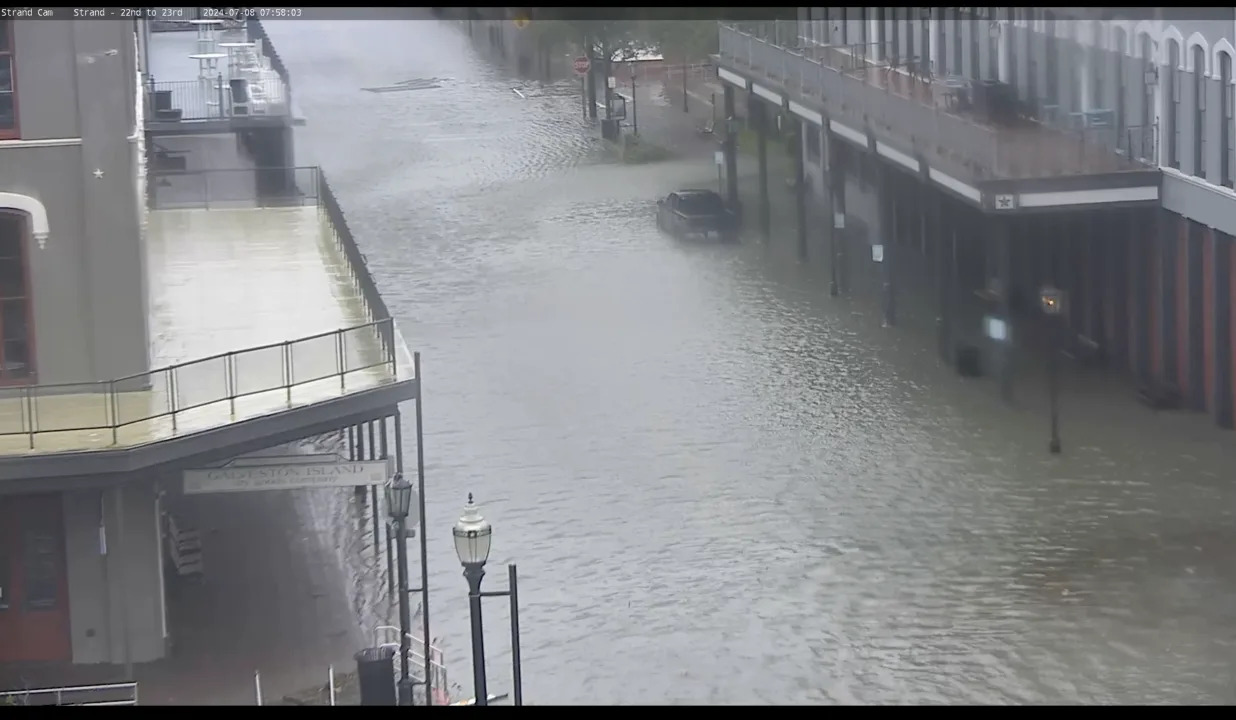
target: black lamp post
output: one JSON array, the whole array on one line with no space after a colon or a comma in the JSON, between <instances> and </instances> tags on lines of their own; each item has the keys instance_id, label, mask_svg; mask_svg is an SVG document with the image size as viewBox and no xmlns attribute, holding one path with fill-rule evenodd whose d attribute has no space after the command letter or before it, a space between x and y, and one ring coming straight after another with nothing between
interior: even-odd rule
<instances>
[{"instance_id":1,"label":"black lamp post","mask_svg":"<svg viewBox=\"0 0 1236 720\"><path fill-rule=\"evenodd\" d=\"M1050 350L1048 360L1048 386L1050 411L1050 429L1049 452L1058 455L1061 451L1061 443L1059 429L1059 410L1058 406L1059 384L1059 356L1061 352L1061 338L1063 326L1063 319L1067 298L1064 291L1052 286L1044 286L1040 292L1040 300L1042 309L1049 321L1048 329Z\"/></svg>"},{"instance_id":2,"label":"black lamp post","mask_svg":"<svg viewBox=\"0 0 1236 720\"><path fill-rule=\"evenodd\" d=\"M389 513L396 526L396 539L400 640L400 675L398 691L398 702L402 705L411 705L411 690L413 682L410 676L409 660L410 642L410 608L408 578L408 562L406 548L406 520L412 504L413 486L403 477L402 473L397 473L385 487L386 500Z\"/></svg>"},{"instance_id":3,"label":"black lamp post","mask_svg":"<svg viewBox=\"0 0 1236 720\"><path fill-rule=\"evenodd\" d=\"M513 705L522 705L522 687L519 634L517 582L517 570L514 564L508 565L509 590L482 593L480 589L492 541L492 527L480 514L470 493L463 514L453 529L455 547L469 586L469 600L471 621L475 699L475 705L487 705L489 697L487 686L483 636L482 609L481 602L483 597L508 597L510 601L513 673Z\"/></svg>"},{"instance_id":4,"label":"black lamp post","mask_svg":"<svg viewBox=\"0 0 1236 720\"><path fill-rule=\"evenodd\" d=\"M631 98L632 104L631 109L632 131L633 135L638 135L637 105L636 94L636 65L632 61L629 65L631 85Z\"/></svg>"}]
</instances>

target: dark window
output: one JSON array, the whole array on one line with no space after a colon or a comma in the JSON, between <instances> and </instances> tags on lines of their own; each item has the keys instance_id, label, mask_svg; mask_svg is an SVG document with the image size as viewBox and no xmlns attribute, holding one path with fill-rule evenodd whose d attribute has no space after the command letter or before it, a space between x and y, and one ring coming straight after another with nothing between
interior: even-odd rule
<instances>
[{"instance_id":1,"label":"dark window","mask_svg":"<svg viewBox=\"0 0 1236 720\"><path fill-rule=\"evenodd\" d=\"M980 48L980 34L985 32L985 23L981 23L978 18L978 13L973 12L970 16L969 28L970 60L969 76L976 80L981 79Z\"/></svg>"},{"instance_id":2,"label":"dark window","mask_svg":"<svg viewBox=\"0 0 1236 720\"><path fill-rule=\"evenodd\" d=\"M1122 147L1126 141L1126 107L1127 64L1126 60L1128 48L1127 43L1127 35L1123 29L1117 28L1114 33L1113 68L1116 84L1116 94L1114 111L1115 117L1115 124Z\"/></svg>"},{"instance_id":3,"label":"dark window","mask_svg":"<svg viewBox=\"0 0 1236 720\"><path fill-rule=\"evenodd\" d=\"M1164 69L1168 102L1163 136L1167 144L1167 165L1176 169L1180 168L1179 149L1180 76L1179 72L1180 54L1179 44L1172 40L1168 40L1168 50L1167 65Z\"/></svg>"},{"instance_id":4,"label":"dark window","mask_svg":"<svg viewBox=\"0 0 1236 720\"><path fill-rule=\"evenodd\" d=\"M1045 28L1046 43L1045 52L1045 92L1047 104L1054 105L1060 105L1059 88L1059 41L1055 34L1055 17L1053 13L1045 10L1044 15L1046 23Z\"/></svg>"},{"instance_id":5,"label":"dark window","mask_svg":"<svg viewBox=\"0 0 1236 720\"><path fill-rule=\"evenodd\" d=\"M869 28L868 17L870 10L866 6L859 8L859 29L858 44L866 45L868 41ZM866 48L863 48L862 51L865 56Z\"/></svg>"},{"instance_id":6,"label":"dark window","mask_svg":"<svg viewBox=\"0 0 1236 720\"><path fill-rule=\"evenodd\" d=\"M724 211L724 203L718 195L711 193L683 193L678 196L677 209L687 215L707 215Z\"/></svg>"},{"instance_id":7,"label":"dark window","mask_svg":"<svg viewBox=\"0 0 1236 720\"><path fill-rule=\"evenodd\" d=\"M997 8L992 7L988 9L987 31L989 36L988 41L988 79L999 79L999 40L1001 32L1005 30L1011 30L1011 25L1006 28L1001 28L996 16Z\"/></svg>"},{"instance_id":8,"label":"dark window","mask_svg":"<svg viewBox=\"0 0 1236 720\"><path fill-rule=\"evenodd\" d=\"M1232 58L1228 53L1223 52L1219 54L1220 62L1219 74L1220 80L1220 98L1221 112L1220 145L1221 149L1220 176L1220 183L1228 188L1233 188L1233 167L1234 163L1233 128L1234 115L1232 83Z\"/></svg>"},{"instance_id":9,"label":"dark window","mask_svg":"<svg viewBox=\"0 0 1236 720\"><path fill-rule=\"evenodd\" d=\"M17 105L13 49L12 20L0 19L0 139L10 139L19 137L19 128L17 120Z\"/></svg>"},{"instance_id":10,"label":"dark window","mask_svg":"<svg viewBox=\"0 0 1236 720\"><path fill-rule=\"evenodd\" d=\"M23 548L23 561L25 596L25 609L30 610L47 610L56 608L59 598L59 545L57 535L45 529L33 528L25 528L22 534Z\"/></svg>"},{"instance_id":11,"label":"dark window","mask_svg":"<svg viewBox=\"0 0 1236 720\"><path fill-rule=\"evenodd\" d=\"M900 66L900 61L901 15L905 10L894 7L887 10L891 20L889 24L891 31L888 46L888 61L891 66Z\"/></svg>"},{"instance_id":12,"label":"dark window","mask_svg":"<svg viewBox=\"0 0 1236 720\"><path fill-rule=\"evenodd\" d=\"M846 7L840 7L839 12L840 20L838 24L838 33L836 33L832 41L834 43L839 43L843 45L847 44L848 40L848 12Z\"/></svg>"},{"instance_id":13,"label":"dark window","mask_svg":"<svg viewBox=\"0 0 1236 720\"><path fill-rule=\"evenodd\" d=\"M820 132L815 126L804 124L804 127L807 159L813 162L819 162L821 153L821 147Z\"/></svg>"},{"instance_id":14,"label":"dark window","mask_svg":"<svg viewBox=\"0 0 1236 720\"><path fill-rule=\"evenodd\" d=\"M1193 175L1202 178L1206 177L1205 161L1206 101L1207 88L1204 80L1205 64L1205 54L1201 46L1193 46L1192 51L1193 66L1194 110L1194 120Z\"/></svg>"},{"instance_id":15,"label":"dark window","mask_svg":"<svg viewBox=\"0 0 1236 720\"><path fill-rule=\"evenodd\" d=\"M33 339L30 330L30 298L25 251L26 218L23 214L0 212L0 384L31 382L34 377Z\"/></svg>"},{"instance_id":16,"label":"dark window","mask_svg":"<svg viewBox=\"0 0 1236 720\"><path fill-rule=\"evenodd\" d=\"M962 49L963 37L963 24L959 10L951 9L954 14L953 20L952 55L951 64L949 68L949 73L955 75L961 75L963 72L963 53Z\"/></svg>"},{"instance_id":17,"label":"dark window","mask_svg":"<svg viewBox=\"0 0 1236 720\"><path fill-rule=\"evenodd\" d=\"M1142 113L1140 123L1144 133L1148 132L1154 122L1154 76L1156 72L1156 60L1154 56L1152 41L1148 34L1142 34L1140 38L1140 56L1142 60L1141 65L1143 72L1143 77L1141 81L1144 91L1141 106Z\"/></svg>"}]
</instances>

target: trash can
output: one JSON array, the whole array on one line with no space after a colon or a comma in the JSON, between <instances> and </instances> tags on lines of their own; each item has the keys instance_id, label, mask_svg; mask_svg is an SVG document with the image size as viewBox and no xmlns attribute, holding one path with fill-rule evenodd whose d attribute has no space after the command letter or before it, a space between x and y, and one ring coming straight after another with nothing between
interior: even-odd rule
<instances>
[{"instance_id":1,"label":"trash can","mask_svg":"<svg viewBox=\"0 0 1236 720\"><path fill-rule=\"evenodd\" d=\"M356 663L361 705L372 705L393 706L397 705L393 660L398 653L391 647L365 648L354 655Z\"/></svg>"}]
</instances>

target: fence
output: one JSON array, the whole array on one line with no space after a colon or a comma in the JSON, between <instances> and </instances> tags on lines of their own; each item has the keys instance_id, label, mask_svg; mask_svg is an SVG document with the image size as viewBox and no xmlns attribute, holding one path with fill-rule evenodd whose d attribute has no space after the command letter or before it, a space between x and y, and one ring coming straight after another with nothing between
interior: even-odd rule
<instances>
[{"instance_id":1,"label":"fence","mask_svg":"<svg viewBox=\"0 0 1236 720\"><path fill-rule=\"evenodd\" d=\"M31 706L134 706L138 705L138 685L134 682L112 684L72 686L0 692L0 705Z\"/></svg>"},{"instance_id":2,"label":"fence","mask_svg":"<svg viewBox=\"0 0 1236 720\"><path fill-rule=\"evenodd\" d=\"M249 40L257 43L263 50L270 63L271 68L277 75L285 89L287 102L290 106L291 100L291 87L290 76L285 65L261 22L258 18L250 16L246 20L246 30Z\"/></svg>"},{"instance_id":3,"label":"fence","mask_svg":"<svg viewBox=\"0 0 1236 720\"><path fill-rule=\"evenodd\" d=\"M175 171L154 169L149 174L147 183L149 209L230 209L321 205L321 172L319 168L310 166L287 168L239 168ZM162 152L157 146L154 150L157 159Z\"/></svg>"},{"instance_id":4,"label":"fence","mask_svg":"<svg viewBox=\"0 0 1236 720\"><path fill-rule=\"evenodd\" d=\"M424 640L409 633L407 637L409 641L408 655L410 676L423 687L425 680L425 653L429 652L429 669L432 690L431 705L449 705L449 689L447 671L441 649L430 643L427 649ZM396 660L398 660L400 629L394 626L378 626L373 630L374 647L390 647L396 650ZM401 664L397 661L394 668L397 681L401 670Z\"/></svg>"},{"instance_id":5,"label":"fence","mask_svg":"<svg viewBox=\"0 0 1236 720\"><path fill-rule=\"evenodd\" d=\"M950 110L950 101L965 84L964 78L935 79L865 59L868 54L851 47L823 45L794 50L724 24L720 32L720 55L782 86L786 91L819 102L830 117L857 129L870 125L893 136L909 139L919 150L949 166L960 166L979 179L1052 176L1140 169L1142 164L1117 152L1119 144L1115 133L1089 128L1075 130L1032 122L1019 127L997 127Z\"/></svg>"}]
</instances>

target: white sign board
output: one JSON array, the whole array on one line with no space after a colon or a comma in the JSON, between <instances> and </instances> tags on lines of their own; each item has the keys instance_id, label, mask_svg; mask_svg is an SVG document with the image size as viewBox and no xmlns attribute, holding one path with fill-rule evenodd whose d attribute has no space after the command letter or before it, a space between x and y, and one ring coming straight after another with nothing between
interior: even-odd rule
<instances>
[{"instance_id":1,"label":"white sign board","mask_svg":"<svg viewBox=\"0 0 1236 720\"><path fill-rule=\"evenodd\" d=\"M725 162L725 156L723 151L715 151L714 156L714 161L717 166L723 166Z\"/></svg>"},{"instance_id":2,"label":"white sign board","mask_svg":"<svg viewBox=\"0 0 1236 720\"><path fill-rule=\"evenodd\" d=\"M183 478L183 490L186 495L214 493L317 488L336 488L383 484L391 477L391 468L388 460L377 461L313 463L297 463L274 465L235 466L209 469L185 470Z\"/></svg>"},{"instance_id":3,"label":"white sign board","mask_svg":"<svg viewBox=\"0 0 1236 720\"><path fill-rule=\"evenodd\" d=\"M1009 333L1008 324L1002 319L991 315L984 317L985 331L986 336L995 342L1006 342L1009 338Z\"/></svg>"},{"instance_id":4,"label":"white sign board","mask_svg":"<svg viewBox=\"0 0 1236 720\"><path fill-rule=\"evenodd\" d=\"M876 263L881 263L884 259L884 248L882 244L878 245L872 245L871 248L872 260Z\"/></svg>"}]
</instances>

